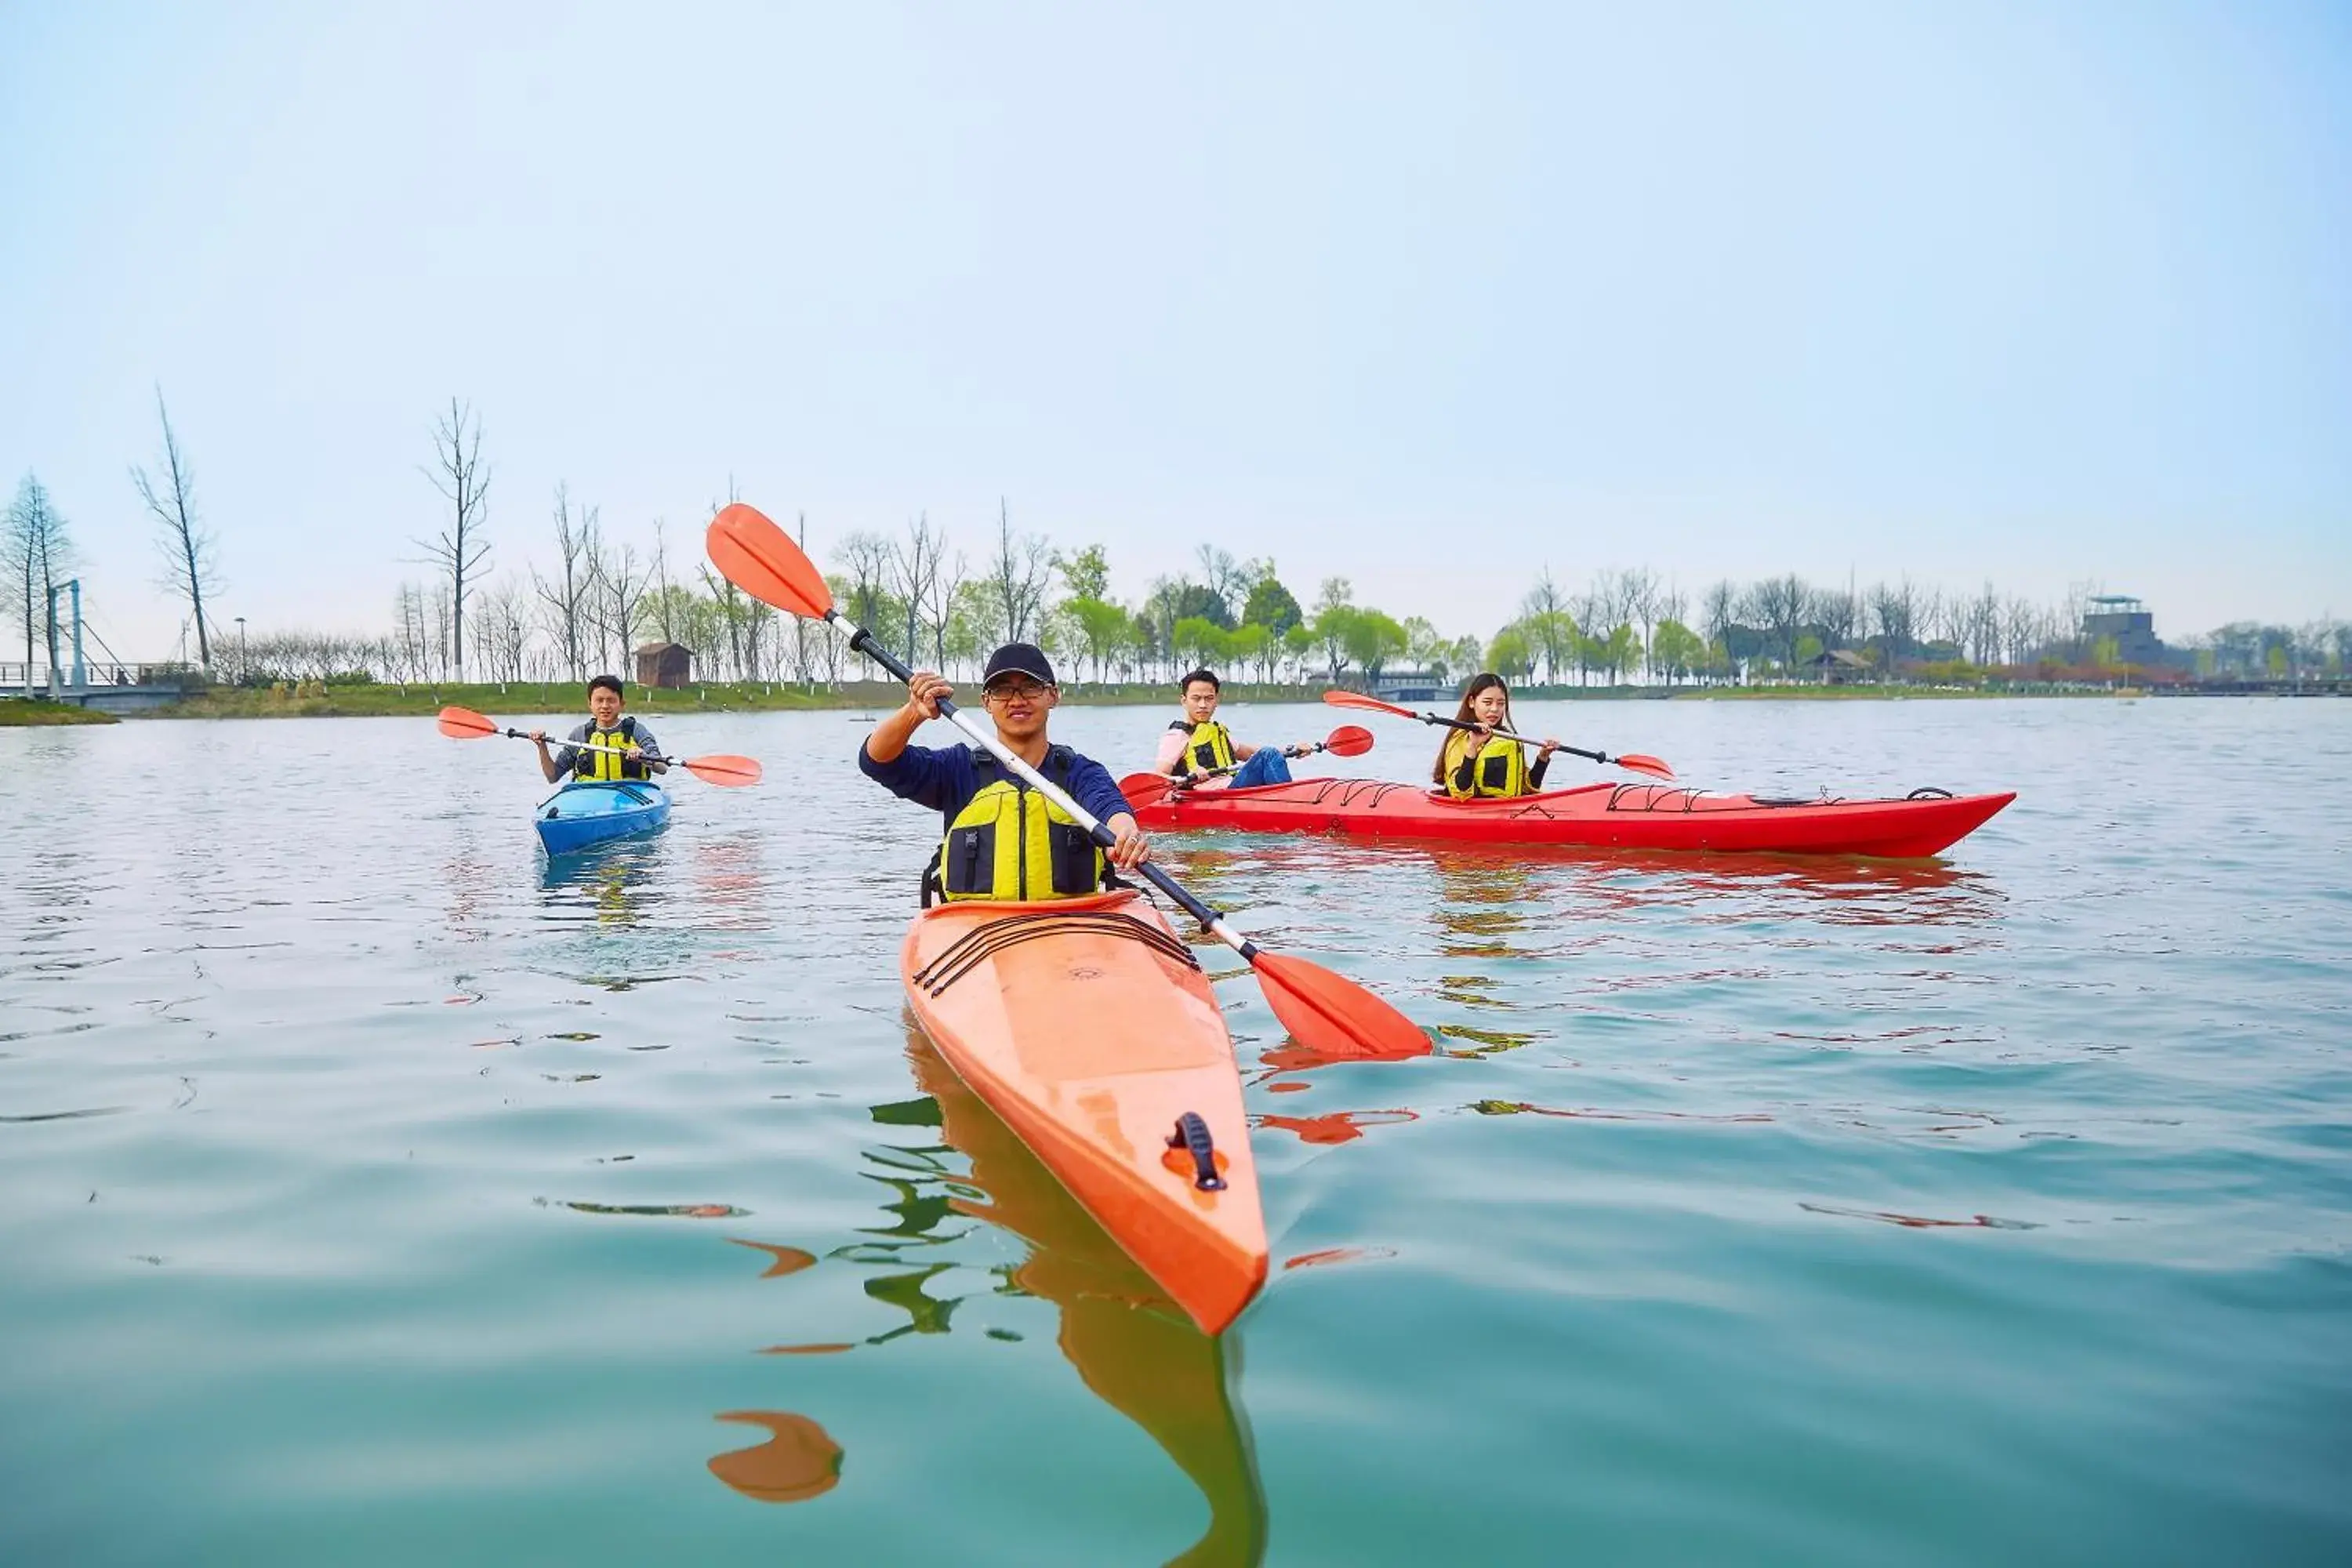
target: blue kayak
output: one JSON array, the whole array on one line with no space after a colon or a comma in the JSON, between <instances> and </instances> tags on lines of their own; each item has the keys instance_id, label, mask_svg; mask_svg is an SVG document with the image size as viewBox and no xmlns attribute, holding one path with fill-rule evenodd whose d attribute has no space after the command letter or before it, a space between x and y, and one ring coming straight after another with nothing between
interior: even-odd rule
<instances>
[{"instance_id":1,"label":"blue kayak","mask_svg":"<svg viewBox=\"0 0 2352 1568\"><path fill-rule=\"evenodd\" d=\"M667 822L671 803L660 785L645 780L576 782L565 785L537 806L533 823L549 855L565 854L615 837L656 831Z\"/></svg>"}]
</instances>

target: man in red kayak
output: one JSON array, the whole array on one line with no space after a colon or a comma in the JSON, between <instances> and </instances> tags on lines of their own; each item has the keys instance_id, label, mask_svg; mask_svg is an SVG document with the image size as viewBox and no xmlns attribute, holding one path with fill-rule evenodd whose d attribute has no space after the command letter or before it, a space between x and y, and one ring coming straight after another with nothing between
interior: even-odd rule
<instances>
[{"instance_id":1,"label":"man in red kayak","mask_svg":"<svg viewBox=\"0 0 2352 1568\"><path fill-rule=\"evenodd\" d=\"M632 715L625 718L623 683L617 676L604 673L590 680L587 695L591 721L574 728L561 750L551 754L546 731L531 731L545 778L551 784L568 776L582 780L641 779L667 772L667 765L650 730L641 726Z\"/></svg>"},{"instance_id":2,"label":"man in red kayak","mask_svg":"<svg viewBox=\"0 0 2352 1568\"><path fill-rule=\"evenodd\" d=\"M877 723L858 754L860 770L898 796L940 811L947 826L940 850L925 874L926 902L934 891L947 900L1024 900L1080 897L1097 891L1109 867L1129 870L1148 858L1149 844L1111 776L1099 763L1049 740L1046 723L1060 697L1052 668L1042 650L1024 643L1011 643L992 653L983 670L983 700L1001 743L1061 788L1112 831L1117 841L1107 856L1074 820L1001 764L992 754L966 744L937 750L909 744L914 731L938 715L938 701L953 696L953 687L935 671L917 670L908 681L908 701Z\"/></svg>"},{"instance_id":3,"label":"man in red kayak","mask_svg":"<svg viewBox=\"0 0 2352 1568\"><path fill-rule=\"evenodd\" d=\"M1172 721L1162 735L1155 763L1155 772L1199 782L1209 775L1232 771L1232 787L1290 782L1285 755L1303 754L1312 747L1304 745L1286 751L1239 742L1215 717L1221 701L1221 682L1213 671L1202 667L1185 675L1179 684L1185 718Z\"/></svg>"}]
</instances>

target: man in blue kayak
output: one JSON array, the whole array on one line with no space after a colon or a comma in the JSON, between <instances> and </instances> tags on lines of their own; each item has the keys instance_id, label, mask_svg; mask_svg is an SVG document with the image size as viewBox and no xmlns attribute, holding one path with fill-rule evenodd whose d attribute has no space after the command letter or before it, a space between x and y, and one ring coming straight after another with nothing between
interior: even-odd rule
<instances>
[{"instance_id":1,"label":"man in blue kayak","mask_svg":"<svg viewBox=\"0 0 2352 1568\"><path fill-rule=\"evenodd\" d=\"M623 715L623 683L617 676L603 674L592 679L587 690L590 721L575 728L561 749L551 753L545 730L531 731L545 778L551 783L569 777L583 781L646 778L667 772L667 765L652 733L633 717Z\"/></svg>"},{"instance_id":2,"label":"man in blue kayak","mask_svg":"<svg viewBox=\"0 0 2352 1568\"><path fill-rule=\"evenodd\" d=\"M925 874L926 902L933 892L948 900L1030 900L1081 897L1098 891L1110 867L1129 870L1148 858L1149 846L1122 795L1103 765L1048 739L1046 723L1060 697L1052 667L1040 648L1011 642L993 652L983 668L983 700L999 741L1109 828L1117 840L1107 855L1074 820L986 752L966 744L937 750L909 744L914 731L938 715L938 700L952 696L953 687L935 671L917 670L908 682L908 701L878 722L858 754L859 769L894 794L940 812L946 823L942 846Z\"/></svg>"}]
</instances>

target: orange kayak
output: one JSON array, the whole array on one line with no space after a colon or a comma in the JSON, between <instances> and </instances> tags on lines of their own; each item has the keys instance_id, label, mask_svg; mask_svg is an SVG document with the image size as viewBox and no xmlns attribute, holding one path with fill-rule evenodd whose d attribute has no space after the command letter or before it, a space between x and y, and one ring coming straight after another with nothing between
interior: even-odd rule
<instances>
[{"instance_id":1,"label":"orange kayak","mask_svg":"<svg viewBox=\"0 0 2352 1568\"><path fill-rule=\"evenodd\" d=\"M1156 909L1131 889L1087 898L1028 903L962 902L924 910L910 925L902 953L902 974L915 1017L956 1074L1006 1122L1115 1240L1207 1333L1219 1333L1244 1309L1266 1279L1267 1245L1232 1044L1205 974Z\"/></svg>"}]
</instances>

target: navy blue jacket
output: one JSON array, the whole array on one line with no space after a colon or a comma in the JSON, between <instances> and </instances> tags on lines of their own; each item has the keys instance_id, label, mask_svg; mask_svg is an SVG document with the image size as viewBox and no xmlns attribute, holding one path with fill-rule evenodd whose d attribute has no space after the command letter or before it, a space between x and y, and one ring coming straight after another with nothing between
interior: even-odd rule
<instances>
[{"instance_id":1,"label":"navy blue jacket","mask_svg":"<svg viewBox=\"0 0 2352 1568\"><path fill-rule=\"evenodd\" d=\"M861 744L857 756L860 771L898 796L938 810L950 821L975 796L981 785L974 762L974 747L966 743L941 750L910 745L891 763L877 763ZM1133 811L1107 770L1097 763L1073 751L1066 786L1067 793L1097 819L1108 823L1113 816Z\"/></svg>"}]
</instances>

